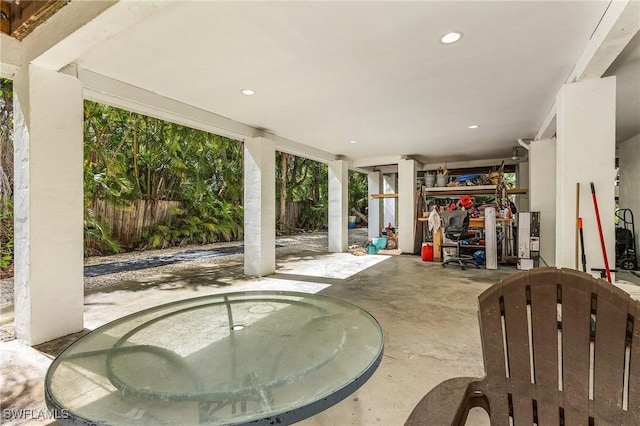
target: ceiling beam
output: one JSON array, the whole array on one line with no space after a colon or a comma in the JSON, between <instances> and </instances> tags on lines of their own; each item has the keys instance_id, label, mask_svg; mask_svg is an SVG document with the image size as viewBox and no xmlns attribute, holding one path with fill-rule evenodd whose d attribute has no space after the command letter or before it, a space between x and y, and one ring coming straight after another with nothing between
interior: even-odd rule
<instances>
[{"instance_id":1,"label":"ceiling beam","mask_svg":"<svg viewBox=\"0 0 640 426\"><path fill-rule=\"evenodd\" d=\"M5 34L0 34L0 76L7 78L13 78L13 76L20 68L24 62L24 51L23 44L19 41Z\"/></svg>"},{"instance_id":2,"label":"ceiling beam","mask_svg":"<svg viewBox=\"0 0 640 426\"><path fill-rule=\"evenodd\" d=\"M85 99L94 101L164 120L173 122L201 130L240 140L249 137L256 137L261 135L257 129L211 112L157 94L106 76L91 71L73 67L68 67L64 71L71 74L75 74L84 86Z\"/></svg>"},{"instance_id":3,"label":"ceiling beam","mask_svg":"<svg viewBox=\"0 0 640 426\"><path fill-rule=\"evenodd\" d=\"M570 83L590 78L600 78L606 71L640 29L640 1L634 0L626 0L624 1L612 1L595 31L588 44L569 77L566 83Z\"/></svg>"},{"instance_id":4,"label":"ceiling beam","mask_svg":"<svg viewBox=\"0 0 640 426\"><path fill-rule=\"evenodd\" d=\"M389 156L371 157L358 160L351 160L349 163L349 167L354 168L374 168L378 169L382 166L388 165L392 165L396 167L402 157L399 155L391 155Z\"/></svg>"},{"instance_id":5,"label":"ceiling beam","mask_svg":"<svg viewBox=\"0 0 640 426\"><path fill-rule=\"evenodd\" d=\"M76 76L84 85L84 95L86 99L98 102L193 128L239 140L247 138L264 137L273 140L277 150L318 161L327 162L337 159L336 155L303 144L196 107L189 105L96 73L73 66L67 66L63 72Z\"/></svg>"},{"instance_id":6,"label":"ceiling beam","mask_svg":"<svg viewBox=\"0 0 640 426\"><path fill-rule=\"evenodd\" d=\"M339 156L287 138L265 131L256 130L260 136L273 140L275 144L276 150L286 153L310 159L316 161L326 163L332 161L338 160Z\"/></svg>"},{"instance_id":7,"label":"ceiling beam","mask_svg":"<svg viewBox=\"0 0 640 426\"><path fill-rule=\"evenodd\" d=\"M539 130L534 139L537 140L543 140L550 139L554 137L556 132L556 106L555 101L551 109L548 113L543 122Z\"/></svg>"},{"instance_id":8,"label":"ceiling beam","mask_svg":"<svg viewBox=\"0 0 640 426\"><path fill-rule=\"evenodd\" d=\"M572 83L591 78L599 78L603 75L640 29L640 0L617 0L610 3L581 56L567 79L566 84ZM548 139L556 135L556 107L555 102L543 122L536 136L535 140Z\"/></svg>"}]
</instances>

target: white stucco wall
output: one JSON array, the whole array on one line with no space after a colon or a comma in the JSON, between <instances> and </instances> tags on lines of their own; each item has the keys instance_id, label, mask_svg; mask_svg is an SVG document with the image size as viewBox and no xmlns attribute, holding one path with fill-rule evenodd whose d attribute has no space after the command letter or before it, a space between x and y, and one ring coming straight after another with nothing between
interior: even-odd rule
<instances>
[{"instance_id":1,"label":"white stucco wall","mask_svg":"<svg viewBox=\"0 0 640 426\"><path fill-rule=\"evenodd\" d=\"M576 203L576 183L580 182L580 215L583 219L585 248L588 272L593 268L604 268L605 265L590 188L590 182L594 183L597 195L598 206L609 266L612 270L615 266L614 244L615 246L614 222L615 196L614 192L615 168L615 136L616 82L615 76L599 79L590 79L563 86L557 97L556 184L556 267L575 267Z\"/></svg>"},{"instance_id":2,"label":"white stucco wall","mask_svg":"<svg viewBox=\"0 0 640 426\"><path fill-rule=\"evenodd\" d=\"M619 170L619 207L631 209L634 215L636 232L635 238L636 242L636 246L640 251L639 235L640 237L640 133L627 140L618 144Z\"/></svg>"}]
</instances>

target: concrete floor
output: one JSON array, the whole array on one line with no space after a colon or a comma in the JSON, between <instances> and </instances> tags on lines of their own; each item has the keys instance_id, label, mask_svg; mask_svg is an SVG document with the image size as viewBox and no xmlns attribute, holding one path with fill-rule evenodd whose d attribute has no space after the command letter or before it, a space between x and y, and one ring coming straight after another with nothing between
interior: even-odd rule
<instances>
[{"instance_id":1,"label":"concrete floor","mask_svg":"<svg viewBox=\"0 0 640 426\"><path fill-rule=\"evenodd\" d=\"M321 293L351 302L369 311L381 324L385 334L385 347L383 361L371 379L347 399L319 414L298 424L307 426L350 425L402 425L416 403L436 384L448 378L459 376L483 376L482 356L476 309L477 296L490 285L516 271L515 267L502 266L496 271L470 269L463 271L456 267L443 268L438 264L424 262L417 256L354 256L348 253L332 254L316 251L303 251L278 258L277 274L259 279L242 276L242 263L237 261L185 270L134 282L125 282L87 294L85 300L85 328L91 329L129 313L174 300L216 293L254 289L282 289ZM43 379L51 360L76 335L33 348L24 345L16 340L0 343L2 372L2 424L50 425L44 413ZM631 284L622 286L640 298L640 279L628 274ZM488 421L483 413L476 413L467 424L486 425ZM16 412L21 419L11 418Z\"/></svg>"}]
</instances>

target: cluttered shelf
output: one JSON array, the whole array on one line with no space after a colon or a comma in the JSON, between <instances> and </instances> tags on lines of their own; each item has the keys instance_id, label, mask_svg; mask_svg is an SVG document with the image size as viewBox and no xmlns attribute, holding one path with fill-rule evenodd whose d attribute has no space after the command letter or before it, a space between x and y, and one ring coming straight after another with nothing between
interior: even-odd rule
<instances>
[{"instance_id":1,"label":"cluttered shelf","mask_svg":"<svg viewBox=\"0 0 640 426\"><path fill-rule=\"evenodd\" d=\"M471 219L470 217L470 227L473 228L484 228L484 219L482 218L476 218L472 217ZM496 222L511 222L514 220L511 218L495 218ZM417 221L423 222L427 222L428 218L424 217L420 217Z\"/></svg>"},{"instance_id":2,"label":"cluttered shelf","mask_svg":"<svg viewBox=\"0 0 640 426\"><path fill-rule=\"evenodd\" d=\"M423 189L426 196L451 196L470 195L474 196L483 195L494 195L496 190L497 185L466 185L468 186L445 187L426 187ZM508 188L505 192L509 195L515 195L528 194L528 188ZM380 194L369 194L371 198L375 199L384 198L398 198L398 193L382 193Z\"/></svg>"},{"instance_id":3,"label":"cluttered shelf","mask_svg":"<svg viewBox=\"0 0 640 426\"><path fill-rule=\"evenodd\" d=\"M468 185L464 186L444 187L428 187L424 188L425 194L428 196L458 196L463 194L466 195L494 195L497 187L496 185ZM528 194L528 188L507 188L506 192L508 195L523 194Z\"/></svg>"}]
</instances>

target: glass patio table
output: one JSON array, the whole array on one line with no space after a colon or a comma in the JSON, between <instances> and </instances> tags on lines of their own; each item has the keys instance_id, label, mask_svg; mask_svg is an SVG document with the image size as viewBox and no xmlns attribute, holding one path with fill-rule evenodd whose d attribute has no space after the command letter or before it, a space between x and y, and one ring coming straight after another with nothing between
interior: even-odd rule
<instances>
[{"instance_id":1,"label":"glass patio table","mask_svg":"<svg viewBox=\"0 0 640 426\"><path fill-rule=\"evenodd\" d=\"M138 312L109 323L87 334L65 349L52 363L45 378L45 396L48 407L62 424L180 425L199 424L290 424L315 414L342 400L361 386L373 373L381 361L383 350L383 333L377 321L363 309L343 301L321 295L282 291L252 291L214 295L178 301Z\"/></svg>"}]
</instances>

